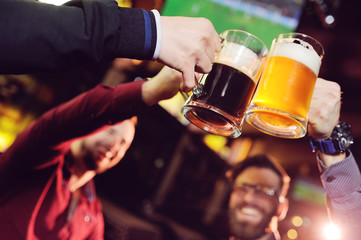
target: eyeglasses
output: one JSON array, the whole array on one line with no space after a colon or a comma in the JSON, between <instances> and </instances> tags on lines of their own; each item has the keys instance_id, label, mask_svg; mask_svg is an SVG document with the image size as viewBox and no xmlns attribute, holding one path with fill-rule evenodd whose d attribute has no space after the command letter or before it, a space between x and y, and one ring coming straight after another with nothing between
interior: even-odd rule
<instances>
[{"instance_id":1,"label":"eyeglasses","mask_svg":"<svg viewBox=\"0 0 361 240\"><path fill-rule=\"evenodd\" d=\"M238 183L233 186L233 192L237 193L242 194L248 193L251 189L253 189L255 194L260 196L271 197L277 196L277 188L264 185L256 185L244 183Z\"/></svg>"}]
</instances>

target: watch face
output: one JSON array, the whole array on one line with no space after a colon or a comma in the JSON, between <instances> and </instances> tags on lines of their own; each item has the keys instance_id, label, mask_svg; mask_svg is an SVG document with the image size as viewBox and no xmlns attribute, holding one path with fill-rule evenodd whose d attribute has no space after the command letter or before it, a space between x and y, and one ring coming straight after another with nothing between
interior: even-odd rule
<instances>
[{"instance_id":1,"label":"watch face","mask_svg":"<svg viewBox=\"0 0 361 240\"><path fill-rule=\"evenodd\" d=\"M314 140L311 136L310 140L311 146L313 151L318 151L329 154L337 154L342 153L348 150L353 143L353 137L352 133L351 126L346 123L340 121L335 127L330 138L322 140Z\"/></svg>"},{"instance_id":2,"label":"watch face","mask_svg":"<svg viewBox=\"0 0 361 240\"><path fill-rule=\"evenodd\" d=\"M351 127L350 125L344 122L339 122L337 126L334 129L331 137L334 141L338 142L339 146L341 151L346 151L353 143L353 137Z\"/></svg>"}]
</instances>

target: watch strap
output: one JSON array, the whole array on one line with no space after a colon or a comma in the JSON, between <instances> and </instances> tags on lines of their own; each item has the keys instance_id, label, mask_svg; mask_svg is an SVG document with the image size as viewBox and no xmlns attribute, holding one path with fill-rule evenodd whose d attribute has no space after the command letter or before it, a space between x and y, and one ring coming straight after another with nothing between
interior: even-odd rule
<instances>
[{"instance_id":1,"label":"watch strap","mask_svg":"<svg viewBox=\"0 0 361 240\"><path fill-rule=\"evenodd\" d=\"M342 152L340 147L338 143L333 141L332 139L318 140L314 140L311 136L310 138L310 143L313 151L318 151L329 154L333 154Z\"/></svg>"},{"instance_id":2,"label":"watch strap","mask_svg":"<svg viewBox=\"0 0 361 240\"><path fill-rule=\"evenodd\" d=\"M328 154L337 154L342 153L348 150L353 143L353 138L352 133L351 126L345 122L339 121L337 125L334 128L331 135L332 136L327 139L321 140L317 140L313 139L310 135L310 143L313 151L319 151Z\"/></svg>"}]
</instances>

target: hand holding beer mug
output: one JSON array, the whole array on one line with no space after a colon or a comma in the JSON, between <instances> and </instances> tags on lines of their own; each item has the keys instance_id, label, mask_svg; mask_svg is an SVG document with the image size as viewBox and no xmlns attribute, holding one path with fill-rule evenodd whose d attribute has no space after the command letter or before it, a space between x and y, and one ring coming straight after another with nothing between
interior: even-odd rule
<instances>
[{"instance_id":1,"label":"hand holding beer mug","mask_svg":"<svg viewBox=\"0 0 361 240\"><path fill-rule=\"evenodd\" d=\"M244 119L244 115L252 97L258 81L262 64L268 51L267 47L256 37L249 33L239 30L228 30L219 35L224 39L221 50L216 55L211 72L202 76L190 97L186 101L182 108L182 114L192 123L202 129L210 133L223 136L238 137L241 133L241 127Z\"/></svg>"},{"instance_id":2,"label":"hand holding beer mug","mask_svg":"<svg viewBox=\"0 0 361 240\"><path fill-rule=\"evenodd\" d=\"M298 33L285 33L278 36L273 40L270 52L267 58L266 65L264 70L256 92L246 114L246 121L251 125L263 132L274 136L286 138L298 138L302 137L306 134L307 124L307 116L314 87L319 71L324 51L320 43L314 39L304 34Z\"/></svg>"}]
</instances>

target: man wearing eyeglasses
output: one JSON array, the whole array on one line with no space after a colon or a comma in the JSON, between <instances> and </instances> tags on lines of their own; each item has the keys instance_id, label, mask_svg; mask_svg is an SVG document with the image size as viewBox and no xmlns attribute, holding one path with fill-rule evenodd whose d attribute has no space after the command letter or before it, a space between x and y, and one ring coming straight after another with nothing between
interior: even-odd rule
<instances>
[{"instance_id":1,"label":"man wearing eyeglasses","mask_svg":"<svg viewBox=\"0 0 361 240\"><path fill-rule=\"evenodd\" d=\"M318 78L310 105L308 129L312 149L315 153L321 176L321 180L326 191L327 203L331 220L342 227L342 239L360 239L361 231L360 225L361 219L361 175L357 164L349 148L353 142L352 134L350 126L343 122L339 121L340 116L341 94L340 87L337 83ZM280 239L277 229L277 223L285 217L288 209L288 202L286 197L289 186L290 178L282 168L272 159L266 155L258 155L246 159L227 172L227 177L231 180L232 189L229 201L229 230L231 235L230 240L276 240Z\"/></svg>"},{"instance_id":2,"label":"man wearing eyeglasses","mask_svg":"<svg viewBox=\"0 0 361 240\"><path fill-rule=\"evenodd\" d=\"M285 217L288 209L288 203L286 196L288 190L290 179L286 172L269 157L265 155L259 155L248 158L234 167L232 171L227 174L233 184L233 188L230 196L229 205L229 224L231 235L240 239L278 239L277 222Z\"/></svg>"}]
</instances>

